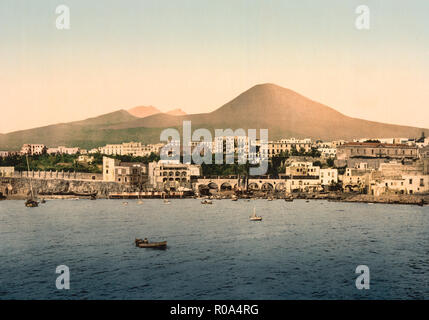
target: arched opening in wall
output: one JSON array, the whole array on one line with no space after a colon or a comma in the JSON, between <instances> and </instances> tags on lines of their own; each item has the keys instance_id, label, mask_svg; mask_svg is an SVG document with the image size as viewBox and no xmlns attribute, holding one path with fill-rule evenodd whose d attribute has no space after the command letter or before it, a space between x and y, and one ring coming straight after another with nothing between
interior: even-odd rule
<instances>
[{"instance_id":1,"label":"arched opening in wall","mask_svg":"<svg viewBox=\"0 0 429 320\"><path fill-rule=\"evenodd\" d=\"M275 188L276 191L285 191L286 187L285 183L281 182L282 183L277 184Z\"/></svg>"},{"instance_id":2,"label":"arched opening in wall","mask_svg":"<svg viewBox=\"0 0 429 320\"><path fill-rule=\"evenodd\" d=\"M210 188L206 185L203 184L198 186L198 190L200 194L201 195L210 195Z\"/></svg>"},{"instance_id":3,"label":"arched opening in wall","mask_svg":"<svg viewBox=\"0 0 429 320\"><path fill-rule=\"evenodd\" d=\"M272 184L270 183L263 183L261 187L262 192L263 191L267 191L269 192L273 191L274 188Z\"/></svg>"},{"instance_id":4,"label":"arched opening in wall","mask_svg":"<svg viewBox=\"0 0 429 320\"><path fill-rule=\"evenodd\" d=\"M248 189L251 191L258 191L259 189L259 187L257 183L251 183L248 185Z\"/></svg>"},{"instance_id":5,"label":"arched opening in wall","mask_svg":"<svg viewBox=\"0 0 429 320\"><path fill-rule=\"evenodd\" d=\"M226 182L222 184L221 187L221 191L225 191L232 190L232 185L230 183Z\"/></svg>"},{"instance_id":6,"label":"arched opening in wall","mask_svg":"<svg viewBox=\"0 0 429 320\"><path fill-rule=\"evenodd\" d=\"M209 189L214 190L218 190L219 188L217 184L213 182L210 182L208 185Z\"/></svg>"}]
</instances>

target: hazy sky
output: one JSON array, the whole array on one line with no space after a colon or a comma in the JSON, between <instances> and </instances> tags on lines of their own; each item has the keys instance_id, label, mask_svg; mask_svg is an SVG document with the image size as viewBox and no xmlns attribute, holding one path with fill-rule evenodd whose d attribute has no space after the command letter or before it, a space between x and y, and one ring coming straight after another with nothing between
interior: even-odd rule
<instances>
[{"instance_id":1,"label":"hazy sky","mask_svg":"<svg viewBox=\"0 0 429 320\"><path fill-rule=\"evenodd\" d=\"M212 111L255 84L270 82L296 91L312 99L330 106L347 115L384 122L429 127L429 0L329 0L325 1L313 0L126 0L0 0L0 129L2 133L60 122L78 120L123 108L127 109L139 105L153 105L164 111L179 107L190 113ZM355 25L355 8L363 3L371 9L370 30L356 30ZM57 30L55 8L61 4L69 5L71 12L71 30Z\"/></svg>"}]
</instances>

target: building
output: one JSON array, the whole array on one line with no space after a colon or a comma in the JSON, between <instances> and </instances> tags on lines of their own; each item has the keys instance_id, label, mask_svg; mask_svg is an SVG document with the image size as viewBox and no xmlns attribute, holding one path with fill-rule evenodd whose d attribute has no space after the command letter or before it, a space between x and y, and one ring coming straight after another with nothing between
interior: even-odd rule
<instances>
[{"instance_id":1,"label":"building","mask_svg":"<svg viewBox=\"0 0 429 320\"><path fill-rule=\"evenodd\" d=\"M87 163L89 164L93 163L95 159L94 156L84 155L79 155L77 159L77 162L83 163Z\"/></svg>"},{"instance_id":2,"label":"building","mask_svg":"<svg viewBox=\"0 0 429 320\"><path fill-rule=\"evenodd\" d=\"M293 162L288 166L286 168L286 179L290 179L296 176L298 177L305 176L311 176L315 177L315 176L319 177L320 173L320 167L316 166L313 166L312 162Z\"/></svg>"},{"instance_id":3,"label":"building","mask_svg":"<svg viewBox=\"0 0 429 320\"><path fill-rule=\"evenodd\" d=\"M399 144L390 144L375 142L350 142L337 147L337 159L335 162L336 166L341 167L346 166L350 168L354 167L361 162L367 163L369 168L378 169L381 163L386 163L392 160L413 160L418 159L419 156L417 147L415 145Z\"/></svg>"},{"instance_id":4,"label":"building","mask_svg":"<svg viewBox=\"0 0 429 320\"><path fill-rule=\"evenodd\" d=\"M126 184L134 186L141 186L148 181L147 165L140 163L136 163L122 162L118 164L120 165L115 166L114 172L115 174L115 182Z\"/></svg>"},{"instance_id":5,"label":"building","mask_svg":"<svg viewBox=\"0 0 429 320\"><path fill-rule=\"evenodd\" d=\"M336 148L326 147L321 147L317 149L321 154L321 157L327 159L332 158L330 159L334 159L336 156L337 150Z\"/></svg>"},{"instance_id":6,"label":"building","mask_svg":"<svg viewBox=\"0 0 429 320\"><path fill-rule=\"evenodd\" d=\"M419 157L422 159L429 159L429 145L424 147L423 147L419 149Z\"/></svg>"},{"instance_id":7,"label":"building","mask_svg":"<svg viewBox=\"0 0 429 320\"><path fill-rule=\"evenodd\" d=\"M337 159L342 160L346 160L350 158L378 158L401 159L414 159L418 158L418 152L416 146L412 146L401 144L388 144L384 143L364 142L352 142L344 144L338 147L337 154Z\"/></svg>"},{"instance_id":8,"label":"building","mask_svg":"<svg viewBox=\"0 0 429 320\"><path fill-rule=\"evenodd\" d=\"M178 163L171 163L159 161L160 162L153 162L149 163L148 172L149 179L149 183L156 189L161 190L169 189L170 190L177 190L180 188L191 188L193 179L201 175L201 168L199 165L195 165Z\"/></svg>"},{"instance_id":9,"label":"building","mask_svg":"<svg viewBox=\"0 0 429 320\"><path fill-rule=\"evenodd\" d=\"M286 192L311 192L322 191L323 189L321 186L320 181L318 176L295 176L285 180Z\"/></svg>"},{"instance_id":10,"label":"building","mask_svg":"<svg viewBox=\"0 0 429 320\"><path fill-rule=\"evenodd\" d=\"M333 168L328 168L324 169L320 169L320 184L323 186L327 186L338 183L338 170Z\"/></svg>"},{"instance_id":11,"label":"building","mask_svg":"<svg viewBox=\"0 0 429 320\"><path fill-rule=\"evenodd\" d=\"M429 175L403 175L405 176L394 177L380 181L375 182L371 187L371 194L377 196L385 194L421 194L429 192Z\"/></svg>"},{"instance_id":12,"label":"building","mask_svg":"<svg viewBox=\"0 0 429 320\"><path fill-rule=\"evenodd\" d=\"M90 149L88 152L88 154L92 154L101 153L101 148L92 148L94 149Z\"/></svg>"},{"instance_id":13,"label":"building","mask_svg":"<svg viewBox=\"0 0 429 320\"><path fill-rule=\"evenodd\" d=\"M427 164L424 160L420 160L406 164L396 161L381 164L377 172L374 173L370 190L371 194L378 196L384 194L408 194L425 193L429 192L429 185L428 187L429 175Z\"/></svg>"},{"instance_id":14,"label":"building","mask_svg":"<svg viewBox=\"0 0 429 320\"><path fill-rule=\"evenodd\" d=\"M116 159L111 158L104 156L103 159L103 181L117 182L122 184L126 184L132 186L136 186L140 187L147 182L148 173L146 164L135 162L122 162Z\"/></svg>"},{"instance_id":15,"label":"building","mask_svg":"<svg viewBox=\"0 0 429 320\"><path fill-rule=\"evenodd\" d=\"M282 153L291 153L292 150L310 152L312 147L312 143L311 139L298 139L293 138L289 139L283 139L276 141L268 141L268 158L279 155Z\"/></svg>"},{"instance_id":16,"label":"building","mask_svg":"<svg viewBox=\"0 0 429 320\"><path fill-rule=\"evenodd\" d=\"M111 181L111 182L115 181L115 167L120 165L120 161L112 158L106 157L104 155L103 160L103 181Z\"/></svg>"},{"instance_id":17,"label":"building","mask_svg":"<svg viewBox=\"0 0 429 320\"><path fill-rule=\"evenodd\" d=\"M9 156L9 152L7 151L0 151L0 157L4 158Z\"/></svg>"},{"instance_id":18,"label":"building","mask_svg":"<svg viewBox=\"0 0 429 320\"><path fill-rule=\"evenodd\" d=\"M59 146L55 148L48 148L47 151L48 154L63 154L74 155L80 153L80 148L76 147L71 147L71 148L63 146Z\"/></svg>"},{"instance_id":19,"label":"building","mask_svg":"<svg viewBox=\"0 0 429 320\"><path fill-rule=\"evenodd\" d=\"M342 182L343 187L343 191L347 192L350 191L357 191L367 193L375 171L374 169L369 168L367 163L359 163L353 168L347 168L343 176L339 177Z\"/></svg>"},{"instance_id":20,"label":"building","mask_svg":"<svg viewBox=\"0 0 429 320\"><path fill-rule=\"evenodd\" d=\"M42 144L24 144L21 149L20 153L23 155L38 155L45 154L47 150L46 146Z\"/></svg>"},{"instance_id":21,"label":"building","mask_svg":"<svg viewBox=\"0 0 429 320\"><path fill-rule=\"evenodd\" d=\"M13 177L14 175L14 167L0 167L0 177Z\"/></svg>"},{"instance_id":22,"label":"building","mask_svg":"<svg viewBox=\"0 0 429 320\"><path fill-rule=\"evenodd\" d=\"M165 145L161 143L157 144L144 145L140 142L126 142L128 143L116 144L109 144L105 146L98 149L94 149L90 150L90 153L97 153L99 150L102 154L109 155L130 155L136 157L143 157L148 156L152 153L159 154L161 149Z\"/></svg>"}]
</instances>

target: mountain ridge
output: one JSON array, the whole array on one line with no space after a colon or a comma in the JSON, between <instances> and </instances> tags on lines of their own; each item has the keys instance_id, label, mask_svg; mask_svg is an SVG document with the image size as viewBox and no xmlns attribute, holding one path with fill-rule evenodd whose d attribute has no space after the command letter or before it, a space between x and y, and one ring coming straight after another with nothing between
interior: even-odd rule
<instances>
[{"instance_id":1,"label":"mountain ridge","mask_svg":"<svg viewBox=\"0 0 429 320\"><path fill-rule=\"evenodd\" d=\"M13 150L19 149L23 143L42 143L49 146L64 145L90 148L103 145L107 143L117 143L129 141L141 141L145 143L158 143L161 131L165 128L176 128L180 131L184 120L192 120L192 129L207 128L214 133L214 129L269 129L269 139L273 140L290 137L329 140L343 139L348 140L365 137L385 138L390 137L419 137L423 131L428 137L429 129L383 123L379 122L349 117L328 106L312 100L292 90L284 88L274 84L268 83L253 86L212 112L195 114L175 115L160 112L143 117L137 117L123 109L110 113L79 121L58 124L0 135L0 150L8 149Z\"/></svg>"}]
</instances>

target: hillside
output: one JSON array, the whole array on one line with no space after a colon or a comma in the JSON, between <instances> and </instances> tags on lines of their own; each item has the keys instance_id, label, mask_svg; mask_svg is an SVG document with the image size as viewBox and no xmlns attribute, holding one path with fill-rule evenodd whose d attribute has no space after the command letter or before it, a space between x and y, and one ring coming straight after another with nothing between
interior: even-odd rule
<instances>
[{"instance_id":1,"label":"hillside","mask_svg":"<svg viewBox=\"0 0 429 320\"><path fill-rule=\"evenodd\" d=\"M200 128L207 128L211 130L218 128L251 129L269 128L269 140L291 137L302 138L306 137L325 140L362 138L363 137L420 137L423 130L428 137L429 130L420 128L387 124L348 117L327 106L311 100L291 90L283 88L273 84L263 84L254 86L213 112L209 113L186 115L171 115L164 113L158 113L141 118L132 115L124 110L81 121L21 131L0 135L0 150L17 150L24 143L41 143L51 146L63 145L90 148L108 143L117 143L127 141L141 141L145 143L158 143L161 130L169 127L182 128L182 120L191 120L193 130Z\"/></svg>"}]
</instances>

